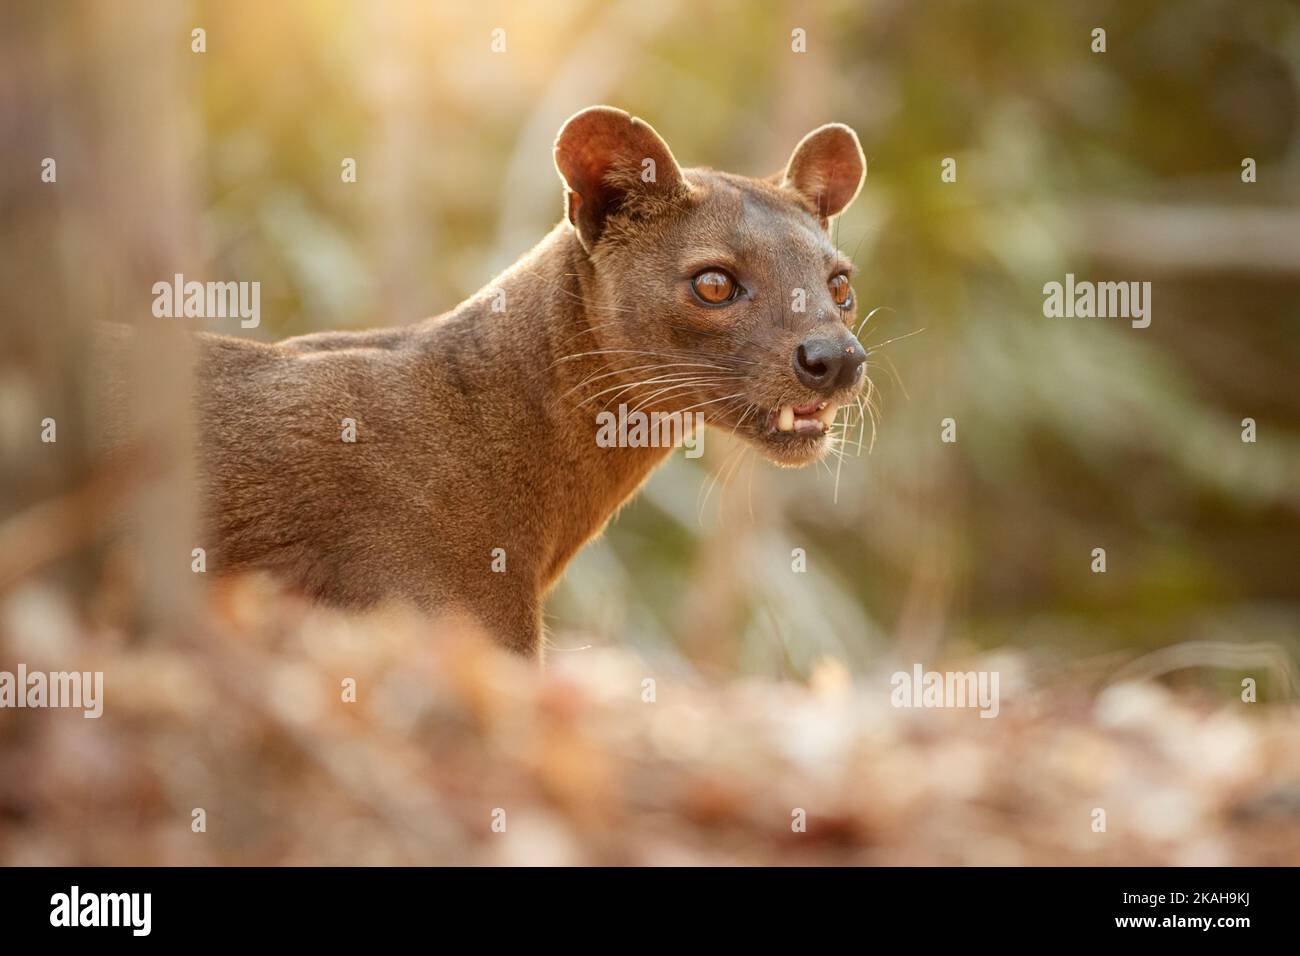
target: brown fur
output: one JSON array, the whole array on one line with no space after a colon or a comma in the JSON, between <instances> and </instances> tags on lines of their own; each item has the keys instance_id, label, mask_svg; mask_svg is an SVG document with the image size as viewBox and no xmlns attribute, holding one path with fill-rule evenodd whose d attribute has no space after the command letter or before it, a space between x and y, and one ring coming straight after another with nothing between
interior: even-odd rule
<instances>
[{"instance_id":1,"label":"brown fur","mask_svg":"<svg viewBox=\"0 0 1300 956\"><path fill-rule=\"evenodd\" d=\"M268 569L331 604L362 608L392 596L426 609L468 612L505 645L531 655L539 647L542 598L580 547L598 533L668 454L665 448L598 448L595 415L620 385L629 404L651 397L644 410L680 410L736 393L739 397L702 406L710 422L754 441L781 464L806 464L824 449L809 442L772 442L766 436L770 409L816 398L791 372L791 353L817 323L851 324L854 312L837 309L826 290L827 277L844 263L826 233L826 220L854 198L864 171L857 139L844 126L823 127L801 143L785 175L761 181L699 168L682 171L652 128L618 111L600 106L574 116L557 139L556 162L567 187L568 218L487 288L446 314L406 327L372 332L315 334L271 344L200 335L197 393L210 570ZM690 276L709 265L726 266L750 294L725 310L705 308L689 293ZM713 379L651 395L681 379L637 387L639 381L680 371L637 368L658 362L718 365L698 372ZM791 288L808 289L807 312L791 312ZM494 547L506 551L507 573L490 570ZM341 441L343 418L356 421L356 443ZM643 158L655 159L655 181L642 181ZM505 292L505 310L492 310L497 289Z\"/></svg>"}]
</instances>

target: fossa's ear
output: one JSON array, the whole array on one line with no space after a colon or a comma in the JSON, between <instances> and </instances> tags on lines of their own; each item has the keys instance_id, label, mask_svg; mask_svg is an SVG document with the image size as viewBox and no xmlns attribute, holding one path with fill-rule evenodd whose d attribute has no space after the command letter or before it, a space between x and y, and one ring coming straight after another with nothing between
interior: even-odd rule
<instances>
[{"instance_id":1,"label":"fossa's ear","mask_svg":"<svg viewBox=\"0 0 1300 956\"><path fill-rule=\"evenodd\" d=\"M622 111L606 106L595 106L574 114L559 131L554 148L555 165L566 187L566 214L589 252L603 234L608 217L619 211L652 212L656 207L673 203L689 191L679 167L668 147L649 124Z\"/></svg>"},{"instance_id":2,"label":"fossa's ear","mask_svg":"<svg viewBox=\"0 0 1300 956\"><path fill-rule=\"evenodd\" d=\"M825 228L830 218L838 214L855 199L865 178L866 162L858 137L852 129L842 124L835 123L822 126L806 135L796 147L780 180L782 187L796 192L815 213Z\"/></svg>"}]
</instances>

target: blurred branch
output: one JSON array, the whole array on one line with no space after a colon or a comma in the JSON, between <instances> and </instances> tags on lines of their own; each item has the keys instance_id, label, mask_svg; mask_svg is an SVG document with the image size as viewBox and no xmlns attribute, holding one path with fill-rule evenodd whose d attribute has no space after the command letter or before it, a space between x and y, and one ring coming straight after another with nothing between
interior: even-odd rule
<instances>
[{"instance_id":1,"label":"blurred branch","mask_svg":"<svg viewBox=\"0 0 1300 956\"><path fill-rule=\"evenodd\" d=\"M1267 207L1146 204L1122 202L1091 202L1064 208L1065 220L1080 224L1077 245L1085 254L1103 260L1140 268L1300 274L1300 211Z\"/></svg>"},{"instance_id":2,"label":"blurred branch","mask_svg":"<svg viewBox=\"0 0 1300 956\"><path fill-rule=\"evenodd\" d=\"M136 490L160 472L160 457L139 447L116 455L100 464L88 481L66 494L40 502L0 524L0 594L4 594L24 578L96 541L122 503Z\"/></svg>"},{"instance_id":3,"label":"blurred branch","mask_svg":"<svg viewBox=\"0 0 1300 956\"><path fill-rule=\"evenodd\" d=\"M1244 644L1215 641L1191 641L1163 648L1138 658L1118 670L1108 683L1112 684L1148 681L1173 671L1192 668L1213 668L1227 670L1265 669L1273 671L1280 675L1282 688L1288 696L1294 696L1297 685L1293 662L1284 648L1272 642Z\"/></svg>"}]
</instances>

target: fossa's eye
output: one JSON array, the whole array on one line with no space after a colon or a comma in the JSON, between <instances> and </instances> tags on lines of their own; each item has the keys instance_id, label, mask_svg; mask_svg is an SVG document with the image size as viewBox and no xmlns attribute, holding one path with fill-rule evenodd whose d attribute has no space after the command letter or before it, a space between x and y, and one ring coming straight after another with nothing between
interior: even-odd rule
<instances>
[{"instance_id":1,"label":"fossa's eye","mask_svg":"<svg viewBox=\"0 0 1300 956\"><path fill-rule=\"evenodd\" d=\"M707 305L722 305L735 299L739 291L739 284L731 275L719 269L708 269L696 275L691 281L694 292Z\"/></svg>"},{"instance_id":2,"label":"fossa's eye","mask_svg":"<svg viewBox=\"0 0 1300 956\"><path fill-rule=\"evenodd\" d=\"M853 299L853 293L848 276L844 273L839 273L830 279L828 286L835 304L840 307L846 309L852 305Z\"/></svg>"}]
</instances>

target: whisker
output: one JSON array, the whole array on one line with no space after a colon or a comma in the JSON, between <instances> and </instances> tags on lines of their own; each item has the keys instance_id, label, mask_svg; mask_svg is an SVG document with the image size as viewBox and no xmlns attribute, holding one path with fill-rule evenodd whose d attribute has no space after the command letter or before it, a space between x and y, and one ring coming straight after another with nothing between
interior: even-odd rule
<instances>
[{"instance_id":1,"label":"whisker","mask_svg":"<svg viewBox=\"0 0 1300 956\"><path fill-rule=\"evenodd\" d=\"M910 395L907 391L900 374L898 373L897 369L892 360L888 355L882 356L889 365L893 372L895 381L898 383L900 389L903 393L905 398L910 402Z\"/></svg>"},{"instance_id":2,"label":"whisker","mask_svg":"<svg viewBox=\"0 0 1300 956\"><path fill-rule=\"evenodd\" d=\"M925 327L908 333L891 338L883 342L871 344L863 343L865 348L869 350L878 350L892 343L908 338L926 331Z\"/></svg>"},{"instance_id":3,"label":"whisker","mask_svg":"<svg viewBox=\"0 0 1300 956\"><path fill-rule=\"evenodd\" d=\"M676 376L664 376L642 382L637 382L626 385L612 387L603 391L615 391L614 395L606 401L603 407L607 409L612 404L620 399L624 394L649 385L674 383L674 387L711 387L721 383L708 378L700 377L681 377L691 373L680 373ZM589 399L579 404L578 408L584 403Z\"/></svg>"},{"instance_id":4,"label":"whisker","mask_svg":"<svg viewBox=\"0 0 1300 956\"><path fill-rule=\"evenodd\" d=\"M896 369L877 363L867 362L868 370L875 369L883 370L887 374L902 388L902 385L898 378Z\"/></svg>"},{"instance_id":5,"label":"whisker","mask_svg":"<svg viewBox=\"0 0 1300 956\"><path fill-rule=\"evenodd\" d=\"M688 411L715 403L715 402L742 397L743 393L735 393L735 394L699 403L689 406L685 409L680 410L679 414L683 414Z\"/></svg>"},{"instance_id":6,"label":"whisker","mask_svg":"<svg viewBox=\"0 0 1300 956\"><path fill-rule=\"evenodd\" d=\"M703 488L703 497L697 503L697 520L702 526L704 518L704 511L707 506L709 498L721 474L733 456L743 453L744 446L739 446L729 452L718 469L715 469L707 484Z\"/></svg>"},{"instance_id":7,"label":"whisker","mask_svg":"<svg viewBox=\"0 0 1300 956\"><path fill-rule=\"evenodd\" d=\"M668 386L656 391L646 398L640 401L631 411L634 412L639 410L651 402L656 398L684 388L700 388L713 386L719 383L699 383L690 381ZM684 414L684 411L674 413L676 414ZM698 406L690 406L693 408Z\"/></svg>"},{"instance_id":8,"label":"whisker","mask_svg":"<svg viewBox=\"0 0 1300 956\"><path fill-rule=\"evenodd\" d=\"M854 331L855 336L860 335L862 329L871 318L878 312L885 310L892 311L896 313L898 311L888 306L878 306L867 313L858 324Z\"/></svg>"},{"instance_id":9,"label":"whisker","mask_svg":"<svg viewBox=\"0 0 1300 956\"><path fill-rule=\"evenodd\" d=\"M635 371L655 370L667 368L682 367L706 368L724 371L723 367L715 365L702 363L657 363L616 369L602 374L591 375L564 393L559 397L563 398L583 387L601 379Z\"/></svg>"}]
</instances>

